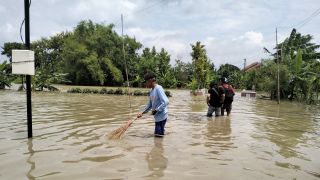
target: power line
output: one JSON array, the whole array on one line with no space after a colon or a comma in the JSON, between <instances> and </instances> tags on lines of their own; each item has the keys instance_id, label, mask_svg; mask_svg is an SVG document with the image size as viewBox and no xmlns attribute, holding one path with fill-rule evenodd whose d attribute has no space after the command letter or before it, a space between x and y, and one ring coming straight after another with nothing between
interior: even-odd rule
<instances>
[{"instance_id":1,"label":"power line","mask_svg":"<svg viewBox=\"0 0 320 180\"><path fill-rule=\"evenodd\" d=\"M290 28L290 29L294 28L299 29L308 23L314 18L320 14L320 8L317 9L309 16L301 21L295 25L289 26L278 26L278 28L285 29Z\"/></svg>"},{"instance_id":2,"label":"power line","mask_svg":"<svg viewBox=\"0 0 320 180\"><path fill-rule=\"evenodd\" d=\"M298 29L302 27L308 23L315 17L320 14L320 8L317 9L317 10L313 12L310 16L305 19L295 26L299 26L296 28Z\"/></svg>"},{"instance_id":3,"label":"power line","mask_svg":"<svg viewBox=\"0 0 320 180\"><path fill-rule=\"evenodd\" d=\"M165 2L165 0L160 0L152 4L151 5L141 9L137 11L136 12L136 13L140 13L147 10L152 8L157 5Z\"/></svg>"},{"instance_id":4,"label":"power line","mask_svg":"<svg viewBox=\"0 0 320 180\"><path fill-rule=\"evenodd\" d=\"M153 8L154 7L159 5L165 2L165 0L159 0L154 3L149 5L150 6L144 7L133 12L136 14L138 14L146 11ZM123 18L127 18L129 16L128 14L124 14L123 17ZM115 25L116 26L120 25L121 22L118 21Z\"/></svg>"},{"instance_id":5,"label":"power line","mask_svg":"<svg viewBox=\"0 0 320 180\"><path fill-rule=\"evenodd\" d=\"M23 43L24 45L25 43L22 36L22 29L23 25L25 22L25 17L21 23L20 30L20 38ZM30 0L29 3L29 9L31 6L32 1Z\"/></svg>"}]
</instances>

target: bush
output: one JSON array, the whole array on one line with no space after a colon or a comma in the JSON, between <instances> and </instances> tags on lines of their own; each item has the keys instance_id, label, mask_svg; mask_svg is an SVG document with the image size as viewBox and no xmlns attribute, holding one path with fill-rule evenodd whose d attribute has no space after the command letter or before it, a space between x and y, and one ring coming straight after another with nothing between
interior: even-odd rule
<instances>
[{"instance_id":1,"label":"bush","mask_svg":"<svg viewBox=\"0 0 320 180\"><path fill-rule=\"evenodd\" d=\"M92 90L88 88L86 88L82 90L82 93L92 93Z\"/></svg>"},{"instance_id":2,"label":"bush","mask_svg":"<svg viewBox=\"0 0 320 180\"><path fill-rule=\"evenodd\" d=\"M107 94L114 94L115 93L113 89L111 89L107 91Z\"/></svg>"},{"instance_id":3,"label":"bush","mask_svg":"<svg viewBox=\"0 0 320 180\"><path fill-rule=\"evenodd\" d=\"M125 95L128 95L129 94L128 89L125 89L124 92ZM132 93L132 92L131 91L131 93Z\"/></svg>"},{"instance_id":4,"label":"bush","mask_svg":"<svg viewBox=\"0 0 320 180\"><path fill-rule=\"evenodd\" d=\"M136 90L132 93L137 96L141 96L144 95L140 90Z\"/></svg>"},{"instance_id":5,"label":"bush","mask_svg":"<svg viewBox=\"0 0 320 180\"><path fill-rule=\"evenodd\" d=\"M95 94L98 94L99 92L99 90L97 89L93 89L91 92Z\"/></svg>"},{"instance_id":6,"label":"bush","mask_svg":"<svg viewBox=\"0 0 320 180\"><path fill-rule=\"evenodd\" d=\"M106 88L102 88L100 91L100 94L107 94L107 92L108 92Z\"/></svg>"},{"instance_id":7,"label":"bush","mask_svg":"<svg viewBox=\"0 0 320 180\"><path fill-rule=\"evenodd\" d=\"M115 90L114 94L121 95L125 94L124 93L122 89L120 88L119 88Z\"/></svg>"},{"instance_id":8,"label":"bush","mask_svg":"<svg viewBox=\"0 0 320 180\"><path fill-rule=\"evenodd\" d=\"M70 93L82 93L82 90L79 88L72 88L66 92Z\"/></svg>"},{"instance_id":9,"label":"bush","mask_svg":"<svg viewBox=\"0 0 320 180\"><path fill-rule=\"evenodd\" d=\"M167 97L172 97L171 92L166 90L165 93Z\"/></svg>"}]
</instances>

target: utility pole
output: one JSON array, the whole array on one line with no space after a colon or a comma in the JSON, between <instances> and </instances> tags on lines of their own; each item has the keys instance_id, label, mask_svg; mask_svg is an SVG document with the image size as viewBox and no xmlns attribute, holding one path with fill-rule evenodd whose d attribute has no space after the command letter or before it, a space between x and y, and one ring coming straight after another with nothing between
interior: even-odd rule
<instances>
[{"instance_id":1,"label":"utility pole","mask_svg":"<svg viewBox=\"0 0 320 180\"><path fill-rule=\"evenodd\" d=\"M129 72L128 71L127 63L125 55L124 41L123 28L123 16L121 13L121 19L122 35L122 46L123 60L125 63L126 76L127 82L128 100L129 98L130 115L131 113L131 108L132 110L130 95L130 91L129 87L130 87L128 75Z\"/></svg>"},{"instance_id":2,"label":"utility pole","mask_svg":"<svg viewBox=\"0 0 320 180\"><path fill-rule=\"evenodd\" d=\"M245 72L246 62L246 57L244 60L244 65L243 72Z\"/></svg>"},{"instance_id":3,"label":"utility pole","mask_svg":"<svg viewBox=\"0 0 320 180\"><path fill-rule=\"evenodd\" d=\"M279 61L278 48L277 50L278 46L278 42L277 33L277 27L276 30L276 48L277 64L277 101L279 105L280 103L280 82L279 67ZM281 49L281 55L282 53L282 47Z\"/></svg>"},{"instance_id":4,"label":"utility pole","mask_svg":"<svg viewBox=\"0 0 320 180\"><path fill-rule=\"evenodd\" d=\"M31 75L26 75L26 86L27 104L27 118L28 134L28 138L32 138L33 134L32 133L32 113L31 94ZM30 20L29 13L30 5L29 0L24 0L25 18L25 48L28 50L30 50Z\"/></svg>"}]
</instances>

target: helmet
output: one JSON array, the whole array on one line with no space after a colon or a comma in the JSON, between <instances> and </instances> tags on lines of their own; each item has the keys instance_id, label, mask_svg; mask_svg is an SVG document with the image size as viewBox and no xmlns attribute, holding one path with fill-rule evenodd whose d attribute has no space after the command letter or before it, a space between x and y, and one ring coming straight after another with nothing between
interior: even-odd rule
<instances>
[{"instance_id":1,"label":"helmet","mask_svg":"<svg viewBox=\"0 0 320 180\"><path fill-rule=\"evenodd\" d=\"M220 80L222 83L227 83L228 82L227 78L223 77L221 77Z\"/></svg>"}]
</instances>

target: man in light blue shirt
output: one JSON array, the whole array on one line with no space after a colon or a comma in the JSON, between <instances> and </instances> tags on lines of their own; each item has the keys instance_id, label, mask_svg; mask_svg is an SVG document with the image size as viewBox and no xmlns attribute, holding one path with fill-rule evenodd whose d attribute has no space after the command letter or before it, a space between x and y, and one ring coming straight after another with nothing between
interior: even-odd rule
<instances>
[{"instance_id":1,"label":"man in light blue shirt","mask_svg":"<svg viewBox=\"0 0 320 180\"><path fill-rule=\"evenodd\" d=\"M144 78L146 85L147 88L152 88L149 94L149 101L147 105L143 111L138 113L137 117L140 118L144 114L151 110L152 114L153 116L154 114L155 122L155 128L154 135L158 137L162 137L164 134L165 130L165 126L168 116L168 110L167 108L169 101L161 85L156 84L156 77L154 73L150 72L146 73L148 74L145 74Z\"/></svg>"}]
</instances>

